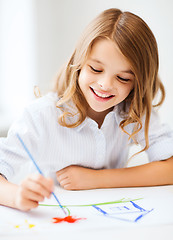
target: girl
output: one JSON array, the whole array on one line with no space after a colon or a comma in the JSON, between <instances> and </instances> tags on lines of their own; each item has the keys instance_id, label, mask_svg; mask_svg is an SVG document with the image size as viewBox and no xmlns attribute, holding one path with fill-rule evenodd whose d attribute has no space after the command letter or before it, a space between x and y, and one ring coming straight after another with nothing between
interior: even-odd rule
<instances>
[{"instance_id":1,"label":"girl","mask_svg":"<svg viewBox=\"0 0 173 240\"><path fill-rule=\"evenodd\" d=\"M87 27L67 65L62 69L58 75L54 91L45 96L40 98L26 108L22 116L10 129L7 138L1 139L0 146L0 170L1 174L0 191L0 204L23 210L28 210L38 206L38 202L49 196L53 189L53 180L39 175L30 175L18 185L13 183L9 182L13 175L19 174L20 168L28 170L27 174L33 172L32 165L16 136L16 132L20 135L36 160L42 171L51 174L55 173L59 184L66 189L72 190L102 188L150 186L173 184L173 133L164 125L160 124L159 119L153 108L162 104L165 95L164 88L158 76L158 53L156 41L151 31L145 22L137 16L129 12L123 12L118 9L108 9L102 13ZM147 151L149 163L139 166L126 168L129 146L132 141L142 146L142 151ZM154 98L160 90L160 102L152 106Z\"/></svg>"}]
</instances>

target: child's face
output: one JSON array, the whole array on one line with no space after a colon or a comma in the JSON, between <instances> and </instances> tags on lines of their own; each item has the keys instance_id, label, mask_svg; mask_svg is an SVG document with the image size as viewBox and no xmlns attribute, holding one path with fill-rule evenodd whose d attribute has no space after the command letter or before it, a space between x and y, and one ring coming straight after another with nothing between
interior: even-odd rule
<instances>
[{"instance_id":1,"label":"child's face","mask_svg":"<svg viewBox=\"0 0 173 240\"><path fill-rule=\"evenodd\" d=\"M113 41L105 39L96 41L96 42L93 46L90 54L86 62L82 68L80 73L78 82L80 87L91 110L97 112L111 111L113 107L124 100L129 94L133 88L134 84L134 74L132 73L130 65L126 59L122 54L117 46Z\"/></svg>"}]
</instances>

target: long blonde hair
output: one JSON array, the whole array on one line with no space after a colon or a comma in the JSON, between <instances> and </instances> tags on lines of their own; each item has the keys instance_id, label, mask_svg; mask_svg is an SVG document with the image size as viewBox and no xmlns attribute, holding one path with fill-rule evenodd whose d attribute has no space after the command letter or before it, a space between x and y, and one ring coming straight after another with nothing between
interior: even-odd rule
<instances>
[{"instance_id":1,"label":"long blonde hair","mask_svg":"<svg viewBox=\"0 0 173 240\"><path fill-rule=\"evenodd\" d=\"M121 129L128 134L130 138L134 139L135 134L141 130L142 126L142 118L145 114L145 136L146 146L142 151L146 150L149 146L148 134L150 117L152 108L152 103L158 91L160 90L160 101L153 107L161 105L165 97L165 93L163 85L158 76L158 69L159 65L157 44L154 35L148 26L141 18L130 12L123 12L115 7L104 11L93 20L87 27L83 33L68 63L62 68L57 77L54 89L60 98L56 106L62 109L62 114L59 118L59 123L64 126L69 127L75 127L81 124L86 117L86 110L87 104L78 84L78 79L80 71L88 56L95 41L99 38L107 38L113 40L118 46L123 55L126 57L130 64L135 77L135 83L134 88L127 98L124 101L124 119L120 124ZM75 113L70 112L62 107L64 103L68 103L72 100L78 111ZM132 134L127 133L124 128L131 123L136 123L135 128ZM68 123L66 122L68 116L73 116L78 113L78 117L74 123ZM131 107L126 108L127 105Z\"/></svg>"}]
</instances>

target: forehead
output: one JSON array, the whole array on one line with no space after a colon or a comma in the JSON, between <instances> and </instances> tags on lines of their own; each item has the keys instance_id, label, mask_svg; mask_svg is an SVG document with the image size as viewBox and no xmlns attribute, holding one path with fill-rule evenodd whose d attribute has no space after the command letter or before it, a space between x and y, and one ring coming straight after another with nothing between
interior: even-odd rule
<instances>
[{"instance_id":1,"label":"forehead","mask_svg":"<svg viewBox=\"0 0 173 240\"><path fill-rule=\"evenodd\" d=\"M88 58L88 60L93 61L93 62L107 66L111 66L117 69L119 68L121 70L126 71L130 73L132 73L131 66L129 62L126 57L122 54L119 48L115 42L111 40L107 39L99 39L93 44L90 52Z\"/></svg>"}]
</instances>

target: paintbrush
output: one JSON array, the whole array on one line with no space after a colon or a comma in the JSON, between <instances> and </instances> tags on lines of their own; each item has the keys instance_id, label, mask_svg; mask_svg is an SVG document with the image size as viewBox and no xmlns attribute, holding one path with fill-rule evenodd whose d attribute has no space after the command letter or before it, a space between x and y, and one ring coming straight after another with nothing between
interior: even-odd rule
<instances>
[{"instance_id":1,"label":"paintbrush","mask_svg":"<svg viewBox=\"0 0 173 240\"><path fill-rule=\"evenodd\" d=\"M22 139L19 135L20 134L16 134L17 137L22 145L24 149L28 155L30 159L33 163L40 174L44 176L43 172L41 170L34 159L30 152L26 146ZM65 215L67 215L63 207L57 197L53 191L52 194L60 207Z\"/></svg>"}]
</instances>

